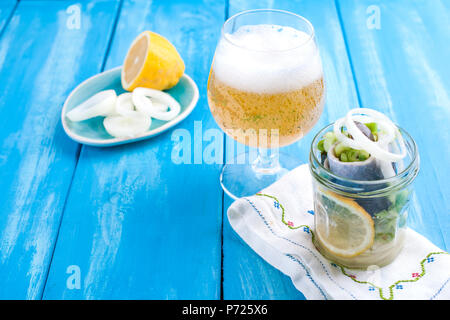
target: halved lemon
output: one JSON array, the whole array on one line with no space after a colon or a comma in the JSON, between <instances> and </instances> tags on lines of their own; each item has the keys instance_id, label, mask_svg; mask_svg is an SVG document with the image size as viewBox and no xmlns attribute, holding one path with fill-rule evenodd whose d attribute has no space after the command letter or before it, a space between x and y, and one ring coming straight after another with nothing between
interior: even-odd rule
<instances>
[{"instance_id":1,"label":"halved lemon","mask_svg":"<svg viewBox=\"0 0 450 320\"><path fill-rule=\"evenodd\" d=\"M318 198L316 212L316 235L321 246L332 254L341 257L353 257L359 255L369 249L373 244L375 232L373 219L364 209L354 201L329 191L322 192L318 191L317 196Z\"/></svg>"},{"instance_id":2,"label":"halved lemon","mask_svg":"<svg viewBox=\"0 0 450 320\"><path fill-rule=\"evenodd\" d=\"M159 90L163 90L168 89L176 85L184 72L185 66L183 61L176 49L166 38L156 33L149 31L144 31L134 40L129 49L124 62L121 77L122 86L126 90L131 91L138 87L144 87Z\"/></svg>"}]
</instances>

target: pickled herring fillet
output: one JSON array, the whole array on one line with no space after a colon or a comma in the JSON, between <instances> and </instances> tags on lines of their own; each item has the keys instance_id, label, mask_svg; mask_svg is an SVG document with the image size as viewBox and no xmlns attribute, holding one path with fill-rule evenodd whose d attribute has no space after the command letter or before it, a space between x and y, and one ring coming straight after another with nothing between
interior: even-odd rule
<instances>
[{"instance_id":1,"label":"pickled herring fillet","mask_svg":"<svg viewBox=\"0 0 450 320\"><path fill-rule=\"evenodd\" d=\"M338 159L335 154L334 149L338 143L335 143L327 152L328 163L330 171L337 175L350 179L355 180L361 180L366 181L379 180L384 178L383 174L378 165L378 163L374 157L370 157L366 160L362 161L348 162L343 162Z\"/></svg>"},{"instance_id":2,"label":"pickled herring fillet","mask_svg":"<svg viewBox=\"0 0 450 320\"><path fill-rule=\"evenodd\" d=\"M355 123L358 129L368 138L372 141L375 141L375 138L373 134L369 128L364 124L360 122L356 121L355 122Z\"/></svg>"},{"instance_id":3,"label":"pickled herring fillet","mask_svg":"<svg viewBox=\"0 0 450 320\"><path fill-rule=\"evenodd\" d=\"M327 163L329 170L335 174L348 179L366 181L373 181L383 179L385 178L382 168L379 161L373 157L369 157L368 160L351 162L342 162L335 156L334 149L337 144L336 142L329 150L327 154ZM357 203L367 211L372 216L376 213L387 209L391 206L391 202L388 197L378 197L380 198L355 199ZM366 191L369 192L379 188L383 188L387 184L378 184L373 186L368 186Z\"/></svg>"}]
</instances>

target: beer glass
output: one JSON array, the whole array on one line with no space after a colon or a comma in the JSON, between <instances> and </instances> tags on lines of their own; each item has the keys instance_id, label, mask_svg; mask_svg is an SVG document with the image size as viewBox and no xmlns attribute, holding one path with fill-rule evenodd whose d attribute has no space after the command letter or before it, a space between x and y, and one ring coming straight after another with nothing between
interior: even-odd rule
<instances>
[{"instance_id":1,"label":"beer glass","mask_svg":"<svg viewBox=\"0 0 450 320\"><path fill-rule=\"evenodd\" d=\"M320 55L316 43L312 24L303 17L286 11L269 9L258 9L239 13L231 17L224 23L211 68L208 83L208 100L211 112L219 127L229 136L241 144L257 148L254 157L250 154L241 154L227 162L222 171L220 178L221 185L225 192L234 199L254 194L276 181L284 174L298 165L300 161L278 152L278 148L291 144L303 137L318 120L322 112L325 98L325 86Z\"/></svg>"}]
</instances>

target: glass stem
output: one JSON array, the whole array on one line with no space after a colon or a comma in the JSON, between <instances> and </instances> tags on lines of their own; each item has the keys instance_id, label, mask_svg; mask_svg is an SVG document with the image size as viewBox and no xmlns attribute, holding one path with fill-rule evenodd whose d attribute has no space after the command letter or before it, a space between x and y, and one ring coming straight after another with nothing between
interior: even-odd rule
<instances>
[{"instance_id":1,"label":"glass stem","mask_svg":"<svg viewBox=\"0 0 450 320\"><path fill-rule=\"evenodd\" d=\"M262 174L273 174L277 172L282 169L282 168L279 162L279 152L278 148L269 149L267 148L258 148L257 158L252 162L252 167L255 172Z\"/></svg>"}]
</instances>

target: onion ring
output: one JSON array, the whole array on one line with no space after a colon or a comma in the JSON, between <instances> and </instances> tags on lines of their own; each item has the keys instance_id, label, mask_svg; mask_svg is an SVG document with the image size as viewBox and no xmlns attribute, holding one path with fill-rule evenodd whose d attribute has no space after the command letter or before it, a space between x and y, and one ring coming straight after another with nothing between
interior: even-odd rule
<instances>
[{"instance_id":1,"label":"onion ring","mask_svg":"<svg viewBox=\"0 0 450 320\"><path fill-rule=\"evenodd\" d=\"M119 115L127 117L137 117L142 116L140 112L135 111L135 107L132 101L132 94L128 92L122 94L117 97L116 106L116 113Z\"/></svg>"},{"instance_id":2,"label":"onion ring","mask_svg":"<svg viewBox=\"0 0 450 320\"><path fill-rule=\"evenodd\" d=\"M104 119L103 124L107 132L112 136L119 138L132 138L146 131L150 128L151 122L151 117L150 117L141 113L141 117L135 116L130 117L118 115L109 116Z\"/></svg>"},{"instance_id":3,"label":"onion ring","mask_svg":"<svg viewBox=\"0 0 450 320\"><path fill-rule=\"evenodd\" d=\"M116 104L117 96L114 90L106 90L99 92L88 99L71 110L66 114L67 118L72 121L81 121L89 119L94 117L101 116L108 116L114 114Z\"/></svg>"},{"instance_id":4,"label":"onion ring","mask_svg":"<svg viewBox=\"0 0 450 320\"><path fill-rule=\"evenodd\" d=\"M401 135L398 129L392 121L380 112L371 109L363 108L357 108L349 111L343 121L346 125L347 131L351 134L356 145L368 152L373 156L381 160L396 162L402 159L406 156L406 149L402 147L402 144L400 143L402 151L400 154L393 153L388 151L381 146L391 142L397 137L401 139ZM357 127L354 121L354 112L358 112L359 114L364 113L375 118L380 126L387 131L387 137L376 142L375 142L366 137Z\"/></svg>"},{"instance_id":5,"label":"onion ring","mask_svg":"<svg viewBox=\"0 0 450 320\"><path fill-rule=\"evenodd\" d=\"M345 118L341 118L337 120L336 120L334 124L333 129L335 135L338 141L344 143L345 146L355 149L361 149L360 145L354 140L351 139L346 136L341 132L341 128L343 127L345 120Z\"/></svg>"},{"instance_id":6,"label":"onion ring","mask_svg":"<svg viewBox=\"0 0 450 320\"><path fill-rule=\"evenodd\" d=\"M136 108L136 110L154 118L159 120L168 121L173 119L180 113L181 107L179 103L172 97L168 94L162 91L146 88L136 88L132 94L132 100ZM169 106L169 111L161 111L162 107L166 107ZM153 98L153 103L149 98L149 97Z\"/></svg>"}]
</instances>

